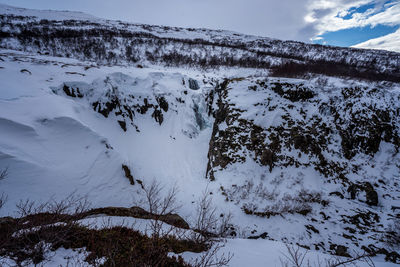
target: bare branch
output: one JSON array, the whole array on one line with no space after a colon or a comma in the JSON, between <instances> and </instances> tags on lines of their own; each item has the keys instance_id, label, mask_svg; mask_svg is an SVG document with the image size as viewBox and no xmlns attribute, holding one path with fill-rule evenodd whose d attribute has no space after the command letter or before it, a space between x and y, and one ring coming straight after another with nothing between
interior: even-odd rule
<instances>
[{"instance_id":1,"label":"bare branch","mask_svg":"<svg viewBox=\"0 0 400 267\"><path fill-rule=\"evenodd\" d=\"M204 253L198 258L190 262L190 266L197 267L209 267L216 266L218 267L227 266L233 257L234 255L231 253L218 255L221 248L225 247L225 242L220 242L215 244L208 250L208 251Z\"/></svg>"},{"instance_id":2,"label":"bare branch","mask_svg":"<svg viewBox=\"0 0 400 267\"><path fill-rule=\"evenodd\" d=\"M7 200L7 195L3 193L2 193L0 197L0 209L3 207Z\"/></svg>"},{"instance_id":3,"label":"bare branch","mask_svg":"<svg viewBox=\"0 0 400 267\"><path fill-rule=\"evenodd\" d=\"M168 225L161 220L160 220L163 216L177 212L179 208L176 197L179 191L176 185L171 188L163 198L164 185L163 187L160 182L154 180L149 186L144 186L143 188L145 192L148 209L149 213L153 215L154 217L150 224L151 235L155 238L165 237L171 234L176 228L176 227Z\"/></svg>"},{"instance_id":4,"label":"bare branch","mask_svg":"<svg viewBox=\"0 0 400 267\"><path fill-rule=\"evenodd\" d=\"M348 266L350 265L357 266L356 263L359 262L363 262L367 264L368 266L373 267L375 266L369 254L363 254L361 255L357 255L349 259L342 260L335 258L337 259L331 259L326 261L326 266L329 267Z\"/></svg>"},{"instance_id":5,"label":"bare branch","mask_svg":"<svg viewBox=\"0 0 400 267\"><path fill-rule=\"evenodd\" d=\"M8 169L10 168L6 167L5 169L1 170L0 171L0 181L5 179L9 174Z\"/></svg>"},{"instance_id":6,"label":"bare branch","mask_svg":"<svg viewBox=\"0 0 400 267\"><path fill-rule=\"evenodd\" d=\"M302 252L300 246L295 246L287 244L285 244L285 245L287 249L287 254L283 254L284 258L286 258L285 262L282 258L281 261L282 265L285 266L289 266L289 263L291 266L298 267L302 267L306 258L308 251ZM307 266L309 266L309 262L307 262Z\"/></svg>"}]
</instances>

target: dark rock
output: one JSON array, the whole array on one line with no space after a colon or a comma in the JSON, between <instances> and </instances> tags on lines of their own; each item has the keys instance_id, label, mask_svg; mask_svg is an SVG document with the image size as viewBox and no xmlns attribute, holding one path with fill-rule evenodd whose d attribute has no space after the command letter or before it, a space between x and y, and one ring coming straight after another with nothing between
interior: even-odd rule
<instances>
[{"instance_id":1,"label":"dark rock","mask_svg":"<svg viewBox=\"0 0 400 267\"><path fill-rule=\"evenodd\" d=\"M161 125L163 121L163 115L161 111L157 109L155 109L152 115L152 116L156 121L157 122Z\"/></svg>"},{"instance_id":2,"label":"dark rock","mask_svg":"<svg viewBox=\"0 0 400 267\"><path fill-rule=\"evenodd\" d=\"M33 75L32 74L29 70L25 69L20 70L21 73L28 73L29 75Z\"/></svg>"},{"instance_id":3,"label":"dark rock","mask_svg":"<svg viewBox=\"0 0 400 267\"><path fill-rule=\"evenodd\" d=\"M98 102L94 102L92 105L94 110L101 114L106 118L108 118L108 116L115 108L120 106L120 103L118 98L115 98L110 101L111 102L107 102L103 105L105 105L105 108L102 108L102 104Z\"/></svg>"},{"instance_id":4,"label":"dark rock","mask_svg":"<svg viewBox=\"0 0 400 267\"><path fill-rule=\"evenodd\" d=\"M84 217L101 214L105 214L109 216L117 216L130 217L146 219L150 219L162 221L173 226L185 229L189 229L188 223L181 217L177 214L163 214L159 215L157 214L153 214L147 211L142 208L134 206L130 208L120 207L108 207L93 209L81 214L80 217Z\"/></svg>"},{"instance_id":5,"label":"dark rock","mask_svg":"<svg viewBox=\"0 0 400 267\"><path fill-rule=\"evenodd\" d=\"M366 193L366 203L371 206L377 206L378 204L378 195L376 191L374 189L372 185L368 182L367 181L364 185L364 189Z\"/></svg>"},{"instance_id":6,"label":"dark rock","mask_svg":"<svg viewBox=\"0 0 400 267\"><path fill-rule=\"evenodd\" d=\"M200 88L197 81L193 79L190 78L188 81L189 83L189 88L193 90L198 90Z\"/></svg>"},{"instance_id":7,"label":"dark rock","mask_svg":"<svg viewBox=\"0 0 400 267\"><path fill-rule=\"evenodd\" d=\"M318 230L312 225L305 225L305 227L309 230L313 231L315 233L319 234L320 233L319 230Z\"/></svg>"},{"instance_id":8,"label":"dark rock","mask_svg":"<svg viewBox=\"0 0 400 267\"><path fill-rule=\"evenodd\" d=\"M64 93L68 96L72 97L76 97L75 92L74 94L74 89L69 87L68 86L64 84L63 89Z\"/></svg>"},{"instance_id":9,"label":"dark rock","mask_svg":"<svg viewBox=\"0 0 400 267\"><path fill-rule=\"evenodd\" d=\"M269 171L271 172L274 166L275 155L274 154L271 150L267 149L264 149L262 152L260 160L261 164L265 166L269 166Z\"/></svg>"},{"instance_id":10,"label":"dark rock","mask_svg":"<svg viewBox=\"0 0 400 267\"><path fill-rule=\"evenodd\" d=\"M164 112L168 112L169 105L168 104L168 103L164 97L159 97L161 98L157 99L158 102L160 107Z\"/></svg>"},{"instance_id":11,"label":"dark rock","mask_svg":"<svg viewBox=\"0 0 400 267\"><path fill-rule=\"evenodd\" d=\"M313 210L309 209L302 209L304 210L297 211L297 213L302 215L305 216L311 212Z\"/></svg>"},{"instance_id":12,"label":"dark rock","mask_svg":"<svg viewBox=\"0 0 400 267\"><path fill-rule=\"evenodd\" d=\"M77 90L77 94L76 94L78 98L83 98L84 95L80 92L79 88L75 89Z\"/></svg>"},{"instance_id":13,"label":"dark rock","mask_svg":"<svg viewBox=\"0 0 400 267\"><path fill-rule=\"evenodd\" d=\"M146 98L144 98L144 105L140 106L139 112L143 115L143 114L147 114L146 113L150 107L151 107L153 106L148 103L148 99Z\"/></svg>"},{"instance_id":14,"label":"dark rock","mask_svg":"<svg viewBox=\"0 0 400 267\"><path fill-rule=\"evenodd\" d=\"M133 185L136 183L134 183L134 179L131 173L131 172L130 168L126 165L122 164L122 169L124 170L126 178L128 178L132 186Z\"/></svg>"},{"instance_id":15,"label":"dark rock","mask_svg":"<svg viewBox=\"0 0 400 267\"><path fill-rule=\"evenodd\" d=\"M165 216L164 214L162 221L166 222L167 223L176 227L182 228L184 229L188 229L190 228L188 223L180 216L177 214L166 214Z\"/></svg>"},{"instance_id":16,"label":"dark rock","mask_svg":"<svg viewBox=\"0 0 400 267\"><path fill-rule=\"evenodd\" d=\"M127 131L126 124L126 122L124 121L118 121L118 122L120 126L124 131L125 133Z\"/></svg>"},{"instance_id":17,"label":"dark rock","mask_svg":"<svg viewBox=\"0 0 400 267\"><path fill-rule=\"evenodd\" d=\"M267 239L271 238L269 237L267 232L265 232L257 236L249 236L248 239L261 239L259 238L263 239Z\"/></svg>"}]
</instances>

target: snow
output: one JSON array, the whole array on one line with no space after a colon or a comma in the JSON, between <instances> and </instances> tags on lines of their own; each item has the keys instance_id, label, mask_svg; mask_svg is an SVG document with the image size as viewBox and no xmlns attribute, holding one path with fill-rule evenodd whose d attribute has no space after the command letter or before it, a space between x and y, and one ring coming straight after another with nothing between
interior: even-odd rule
<instances>
[{"instance_id":1,"label":"snow","mask_svg":"<svg viewBox=\"0 0 400 267\"><path fill-rule=\"evenodd\" d=\"M372 49L388 50L391 51L400 52L400 29L397 29L395 32L376 38L354 45L353 47L357 48Z\"/></svg>"},{"instance_id":2,"label":"snow","mask_svg":"<svg viewBox=\"0 0 400 267\"><path fill-rule=\"evenodd\" d=\"M224 247L219 250L216 257L227 256L233 253L233 256L228 266L231 267L254 266L258 266L279 267L284 266L281 261L285 262L287 260L285 256L288 256L287 248L283 242L272 241L260 239L256 240L242 239L238 238L236 239L228 239ZM305 260L305 264L311 264L308 266L324 266L325 261L335 259L344 260L347 258L336 257L316 251L310 251L300 248L301 253L306 253ZM384 267L397 266L396 264L385 262L382 258L378 257L373 259L375 266ZM200 256L200 254L187 252L180 254L184 259L188 261L192 261ZM356 266L363 267L369 266L367 263L359 261Z\"/></svg>"},{"instance_id":3,"label":"snow","mask_svg":"<svg viewBox=\"0 0 400 267\"><path fill-rule=\"evenodd\" d=\"M0 4L0 13L9 15L21 16L34 17L38 19L57 20L86 20L90 21L99 20L99 19L91 15L86 14L82 12L61 11L47 10L38 10L22 8L7 5L3 4Z\"/></svg>"}]
</instances>

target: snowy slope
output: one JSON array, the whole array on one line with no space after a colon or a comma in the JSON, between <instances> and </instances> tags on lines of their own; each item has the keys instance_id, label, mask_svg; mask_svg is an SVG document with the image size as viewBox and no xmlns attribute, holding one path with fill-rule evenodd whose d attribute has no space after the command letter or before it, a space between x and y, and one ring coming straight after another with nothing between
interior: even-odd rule
<instances>
[{"instance_id":1,"label":"snowy slope","mask_svg":"<svg viewBox=\"0 0 400 267\"><path fill-rule=\"evenodd\" d=\"M137 187L130 188L121 168L122 163L132 166L134 176L138 179L160 179L164 181L175 179L184 185L187 179L199 180L204 182L207 147L210 131L206 129L201 132L196 122L196 116L193 109L195 104L202 111L202 90L194 91L182 85L182 80L188 79L186 75L131 68L94 68L84 71L86 65L69 60L58 62L53 58L30 58L13 54L2 54L5 67L1 70L2 80L7 82L2 85L1 115L2 135L2 167L9 166L10 177L2 185L5 191L26 187L24 197L44 200L53 195L62 197L76 190L80 194L90 193L98 206L111 205L131 205ZM148 99L149 104L157 103L156 96L162 95L170 102L169 111L164 117L162 126L152 117L152 113L135 115L133 122L128 121L126 133L119 125L117 117L106 118L93 110L92 103L106 97L104 94L113 83L120 88L119 97L127 97L134 96L139 105L144 105L144 98ZM64 84L80 86L86 98L77 100L64 94L62 90ZM10 194L8 204L11 208L21 198L21 194ZM110 78L107 84L103 83L107 74ZM20 84L6 84L19 79ZM85 76L70 74L72 72L84 73ZM182 98L183 103L176 102L177 97ZM20 72L24 69L32 71L32 75L27 72ZM92 94L88 93L92 87L96 89ZM155 163L159 168L152 168ZM27 60L34 62L20 62ZM198 149L195 142L199 142Z\"/></svg>"},{"instance_id":2,"label":"snowy slope","mask_svg":"<svg viewBox=\"0 0 400 267\"><path fill-rule=\"evenodd\" d=\"M85 20L89 21L98 20L100 19L91 15L80 12L63 11L45 10L36 10L16 7L3 4L0 4L0 14L7 15L33 17L38 20Z\"/></svg>"}]
</instances>

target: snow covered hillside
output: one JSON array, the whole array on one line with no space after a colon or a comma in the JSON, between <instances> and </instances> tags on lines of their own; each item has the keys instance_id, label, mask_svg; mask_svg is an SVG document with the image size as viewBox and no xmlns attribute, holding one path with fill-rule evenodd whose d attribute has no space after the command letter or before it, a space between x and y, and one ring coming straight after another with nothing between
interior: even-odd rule
<instances>
[{"instance_id":1,"label":"snow covered hillside","mask_svg":"<svg viewBox=\"0 0 400 267\"><path fill-rule=\"evenodd\" d=\"M26 51L55 56L61 56L93 61L104 64L120 65L125 64L145 64L149 63L167 66L187 66L204 69L222 66L264 69L274 67L281 71L292 73L308 71L335 76L343 76L358 77L376 80L400 81L400 54L386 51L334 47L308 44L291 41L282 41L263 37L251 36L227 31L203 29L188 29L173 27L133 24L117 21L108 21L74 13L68 18L65 12L56 12L51 17L49 11L38 11L26 10L0 5L0 47L8 49Z\"/></svg>"},{"instance_id":2,"label":"snow covered hillside","mask_svg":"<svg viewBox=\"0 0 400 267\"><path fill-rule=\"evenodd\" d=\"M230 266L242 266L246 262L253 266L279 266L279 254L285 249L284 243L296 244L312 252L312 259L332 256L349 257L365 253L378 256L374 260L378 266L400 262L399 248L387 245L394 222L400 220L400 54L390 52L326 47L262 38L223 31L172 28L108 21L77 13L27 10L0 5L0 171L7 169L8 176L0 180L0 194L7 194L7 201L0 211L0 216L16 216L16 205L22 200L30 199L38 203L68 197L71 193L87 197L94 208L144 206L147 199L143 187L155 180L165 185L165 191L174 186L178 187L179 215L191 226L195 224L195 208L204 192L211 195L219 217L225 218L232 214L228 242L223 251L232 250L235 254ZM199 255L186 252L182 256L186 259ZM299 67L306 66L305 73Z\"/></svg>"}]
</instances>

